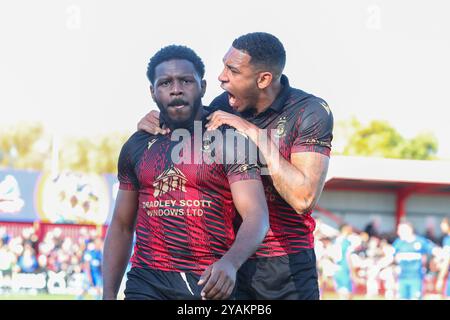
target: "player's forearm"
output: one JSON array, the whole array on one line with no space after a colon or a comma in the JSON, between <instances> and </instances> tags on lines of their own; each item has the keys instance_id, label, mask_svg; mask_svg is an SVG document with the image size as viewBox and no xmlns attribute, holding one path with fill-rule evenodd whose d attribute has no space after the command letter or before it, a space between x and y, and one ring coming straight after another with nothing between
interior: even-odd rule
<instances>
[{"instance_id":1,"label":"player's forearm","mask_svg":"<svg viewBox=\"0 0 450 320\"><path fill-rule=\"evenodd\" d=\"M269 220L267 215L263 217L260 215L257 216L244 218L240 226L234 242L232 246L224 256L223 258L229 261L238 269L250 256L254 254L264 239L269 228Z\"/></svg>"},{"instance_id":2,"label":"player's forearm","mask_svg":"<svg viewBox=\"0 0 450 320\"><path fill-rule=\"evenodd\" d=\"M258 147L265 159L269 173L273 182L273 184L280 196L300 214L308 211L313 207L321 192L321 190L315 190L313 186L310 178L283 157L280 153L277 145L269 138L265 141L263 140L258 143Z\"/></svg>"},{"instance_id":3,"label":"player's forearm","mask_svg":"<svg viewBox=\"0 0 450 320\"><path fill-rule=\"evenodd\" d=\"M106 299L116 299L120 284L131 255L133 235L133 229L122 227L120 224L113 220L108 230L108 233L105 240L103 263L103 275L104 279L103 298Z\"/></svg>"}]
</instances>

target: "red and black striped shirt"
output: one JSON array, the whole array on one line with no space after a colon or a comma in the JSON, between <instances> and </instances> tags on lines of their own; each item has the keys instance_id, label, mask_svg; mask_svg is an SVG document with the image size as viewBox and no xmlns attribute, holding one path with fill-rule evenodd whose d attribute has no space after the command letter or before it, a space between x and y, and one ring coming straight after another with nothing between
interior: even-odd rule
<instances>
[{"instance_id":1,"label":"red and black striped shirt","mask_svg":"<svg viewBox=\"0 0 450 320\"><path fill-rule=\"evenodd\" d=\"M247 112L239 115L261 128L268 130L273 141L278 140L280 153L286 160L290 161L292 153L303 152L315 152L330 156L333 122L333 116L326 102L322 99L298 89L290 87L288 78L283 75L281 81L283 88L271 106L263 112L257 115ZM278 256L298 252L304 248L313 248L314 244L313 232L315 228L315 222L310 212L299 214L281 197L275 188L269 175L264 175L264 166L260 165L263 171L262 178L269 210L270 228L265 240L256 253L257 256ZM228 94L225 92L216 98L210 105L213 110L220 109L229 112L233 112L228 102Z\"/></svg>"},{"instance_id":2,"label":"red and black striped shirt","mask_svg":"<svg viewBox=\"0 0 450 320\"><path fill-rule=\"evenodd\" d=\"M209 164L205 161L193 161L202 157L211 159L210 139L201 140L200 147L192 134L191 139L172 139L177 131L165 136L153 135L140 131L132 135L121 150L118 166L118 176L121 190L134 190L139 192L139 205L136 229L136 243L131 261L133 267L150 268L167 271L202 273L207 267L221 257L231 246L235 237L233 226L236 211L233 204L230 186L235 181L254 179L261 179L259 166L238 162L228 164L217 161ZM230 145L216 139L213 157L226 154ZM179 163L179 157L187 156L192 160ZM185 149L180 148L179 140L183 141ZM234 153L236 145L231 145ZM204 128L200 126L202 133Z\"/></svg>"}]
</instances>

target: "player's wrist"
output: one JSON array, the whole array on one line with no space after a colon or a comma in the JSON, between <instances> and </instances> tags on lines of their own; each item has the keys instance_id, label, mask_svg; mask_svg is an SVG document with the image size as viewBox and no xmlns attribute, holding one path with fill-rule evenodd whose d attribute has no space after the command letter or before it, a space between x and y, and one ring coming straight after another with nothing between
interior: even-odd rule
<instances>
[{"instance_id":1,"label":"player's wrist","mask_svg":"<svg viewBox=\"0 0 450 320\"><path fill-rule=\"evenodd\" d=\"M239 269L243 262L240 262L240 259L237 258L232 256L232 255L227 254L223 256L221 260L232 266L235 270L236 271Z\"/></svg>"}]
</instances>

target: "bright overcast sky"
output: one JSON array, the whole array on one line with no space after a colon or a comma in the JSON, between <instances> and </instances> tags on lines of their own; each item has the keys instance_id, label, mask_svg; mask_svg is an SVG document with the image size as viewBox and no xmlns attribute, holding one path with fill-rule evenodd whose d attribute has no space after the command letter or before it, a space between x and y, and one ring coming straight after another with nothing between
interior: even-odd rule
<instances>
[{"instance_id":1,"label":"bright overcast sky","mask_svg":"<svg viewBox=\"0 0 450 320\"><path fill-rule=\"evenodd\" d=\"M284 44L287 52L286 72L292 85L328 100L336 120L351 118L352 114L364 122L374 119L386 119L405 136L410 137L422 131L431 131L439 138L440 156L450 158L450 58L450 2L446 0L415 1L411 0L295 0L231 0L223 1L201 0L150 1L74 0L0 1L0 125L33 120L43 121L48 129L63 134L91 135L111 131L133 131L139 118L153 107L145 74L148 59L161 47L172 43L188 45L198 52L206 64L208 88L204 103L208 103L221 91L217 77L222 67L221 59L235 37L248 32L264 31L276 34Z\"/></svg>"}]
</instances>

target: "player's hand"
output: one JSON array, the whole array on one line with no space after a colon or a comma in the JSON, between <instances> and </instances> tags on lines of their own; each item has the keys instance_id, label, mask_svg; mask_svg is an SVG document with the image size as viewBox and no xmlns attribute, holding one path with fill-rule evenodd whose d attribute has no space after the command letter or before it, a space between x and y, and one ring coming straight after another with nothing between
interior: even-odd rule
<instances>
[{"instance_id":1,"label":"player's hand","mask_svg":"<svg viewBox=\"0 0 450 320\"><path fill-rule=\"evenodd\" d=\"M257 145L257 141L260 129L256 126L240 117L223 111L216 111L206 118L210 121L205 125L208 131L215 130L224 124L228 125L234 128L238 131L246 135Z\"/></svg>"},{"instance_id":2,"label":"player's hand","mask_svg":"<svg viewBox=\"0 0 450 320\"><path fill-rule=\"evenodd\" d=\"M204 285L203 289L201 293L203 300L209 299L216 300L222 299L226 299L230 296L233 291L235 285L237 269L233 265L232 263L223 258L208 267L203 273L200 278L198 285Z\"/></svg>"},{"instance_id":3,"label":"player's hand","mask_svg":"<svg viewBox=\"0 0 450 320\"><path fill-rule=\"evenodd\" d=\"M162 128L160 127L159 116L159 112L155 110L152 110L143 117L138 123L137 129L142 130L154 135L159 134L160 134L164 135L169 133L171 129L167 128Z\"/></svg>"}]
</instances>

